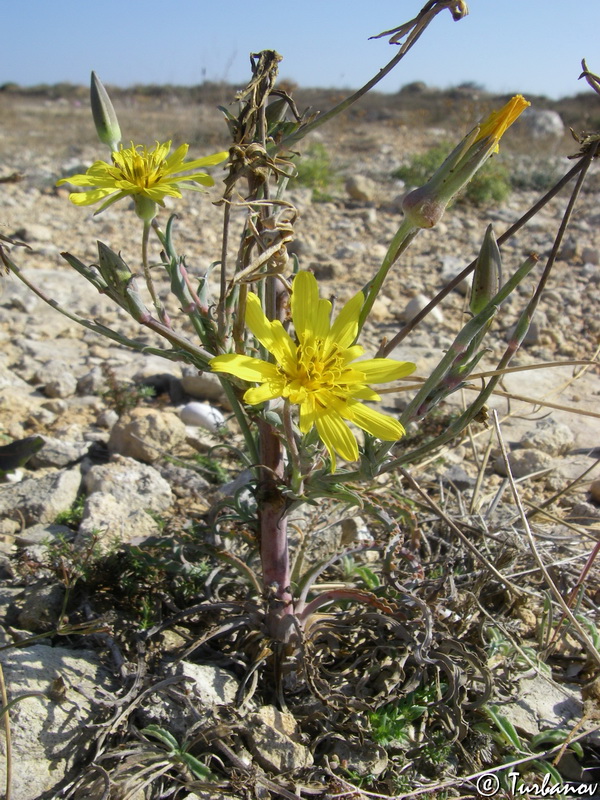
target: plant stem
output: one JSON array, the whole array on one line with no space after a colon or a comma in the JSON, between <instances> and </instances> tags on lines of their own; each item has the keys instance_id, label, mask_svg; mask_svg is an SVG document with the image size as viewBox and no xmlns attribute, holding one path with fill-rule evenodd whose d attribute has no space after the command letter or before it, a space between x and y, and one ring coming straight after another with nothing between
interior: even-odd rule
<instances>
[{"instance_id":1,"label":"plant stem","mask_svg":"<svg viewBox=\"0 0 600 800\"><path fill-rule=\"evenodd\" d=\"M274 639L282 639L290 627L282 624L285 617L293 613L293 601L290 589L290 566L287 529L286 502L281 490L284 477L284 466L282 446L280 440L271 426L263 420L258 420L260 439L261 473L258 496L258 517L260 540L260 551L264 585L270 605L267 624Z\"/></svg>"}]
</instances>

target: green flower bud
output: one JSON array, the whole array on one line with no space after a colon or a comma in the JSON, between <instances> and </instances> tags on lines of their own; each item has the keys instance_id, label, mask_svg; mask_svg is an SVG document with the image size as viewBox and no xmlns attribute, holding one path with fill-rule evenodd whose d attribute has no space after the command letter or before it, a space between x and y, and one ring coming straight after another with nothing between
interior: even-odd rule
<instances>
[{"instance_id":1,"label":"green flower bud","mask_svg":"<svg viewBox=\"0 0 600 800\"><path fill-rule=\"evenodd\" d=\"M107 92L102 83L93 70L91 74L90 96L91 108L98 137L102 143L107 144L112 151L117 150L119 144L121 140L121 132L117 117L114 108Z\"/></svg>"},{"instance_id":2,"label":"green flower bud","mask_svg":"<svg viewBox=\"0 0 600 800\"><path fill-rule=\"evenodd\" d=\"M479 168L497 151L501 137L529 104L521 95L516 95L500 109L493 112L464 138L425 185L409 193L403 200L403 211L410 222L420 228L431 228L440 220L450 200L468 183Z\"/></svg>"},{"instance_id":3,"label":"green flower bud","mask_svg":"<svg viewBox=\"0 0 600 800\"><path fill-rule=\"evenodd\" d=\"M501 274L501 255L493 231L492 225L488 225L474 271L470 301L470 310L473 315L478 314L492 299L499 291L502 279Z\"/></svg>"}]
</instances>

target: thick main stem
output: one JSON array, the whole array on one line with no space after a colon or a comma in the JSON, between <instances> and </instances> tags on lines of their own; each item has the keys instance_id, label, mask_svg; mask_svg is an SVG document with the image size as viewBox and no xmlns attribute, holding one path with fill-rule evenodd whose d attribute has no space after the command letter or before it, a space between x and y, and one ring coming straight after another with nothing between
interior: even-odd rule
<instances>
[{"instance_id":1,"label":"thick main stem","mask_svg":"<svg viewBox=\"0 0 600 800\"><path fill-rule=\"evenodd\" d=\"M283 452L281 442L269 424L261 420L258 422L260 435L261 476L258 497L258 516L260 540L260 551L265 591L270 605L268 620L270 631L274 638L284 638L289 626L283 624L285 617L293 612L293 600L290 589L290 567L287 532L286 502L281 490L284 474Z\"/></svg>"}]
</instances>

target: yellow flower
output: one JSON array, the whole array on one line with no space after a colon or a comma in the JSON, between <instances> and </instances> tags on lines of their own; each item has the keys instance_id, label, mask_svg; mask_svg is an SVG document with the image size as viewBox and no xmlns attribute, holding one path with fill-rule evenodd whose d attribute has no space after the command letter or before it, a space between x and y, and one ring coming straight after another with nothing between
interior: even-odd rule
<instances>
[{"instance_id":1,"label":"yellow flower","mask_svg":"<svg viewBox=\"0 0 600 800\"><path fill-rule=\"evenodd\" d=\"M122 148L112 153L112 164L97 160L86 172L59 180L56 185L69 184L82 187L94 187L89 191L70 194L69 198L75 205L82 206L94 204L106 198L106 202L94 213L99 213L113 203L127 196L133 197L138 215L145 219L152 219L156 212L156 203L164 205L164 196L181 197L180 187L201 192L201 188L188 182L200 183L205 186L213 186L214 180L204 172L184 175L179 173L224 162L228 155L226 151L188 162L184 161L190 145L183 144L170 155L171 140L149 150L144 146L131 144L129 148Z\"/></svg>"},{"instance_id":2,"label":"yellow flower","mask_svg":"<svg viewBox=\"0 0 600 800\"><path fill-rule=\"evenodd\" d=\"M499 140L525 109L531 105L523 96L519 94L511 98L501 109L491 112L485 120L480 124L475 143L485 138L489 137L494 141L495 145L494 152L497 152Z\"/></svg>"},{"instance_id":3,"label":"yellow flower","mask_svg":"<svg viewBox=\"0 0 600 800\"><path fill-rule=\"evenodd\" d=\"M357 336L359 315L364 301L362 292L357 293L342 309L334 322L330 323L331 303L319 297L317 281L311 273L304 271L298 273L293 282L291 300L292 319L297 341L287 333L280 321L269 321L262 310L259 298L250 292L247 301L246 324L255 337L274 357L275 364L255 358L236 354L219 355L210 361L213 371L228 373L261 385L247 390L244 395L244 401L253 406L280 397L299 406L299 428L304 435L315 426L331 457L333 473L336 466L336 453L350 463L359 457L357 440L345 422L351 422L379 439L396 442L406 431L397 420L364 405L361 400L377 401L381 398L366 384L388 382L413 373L415 364L384 358L354 361L365 352L361 346L352 344Z\"/></svg>"}]
</instances>

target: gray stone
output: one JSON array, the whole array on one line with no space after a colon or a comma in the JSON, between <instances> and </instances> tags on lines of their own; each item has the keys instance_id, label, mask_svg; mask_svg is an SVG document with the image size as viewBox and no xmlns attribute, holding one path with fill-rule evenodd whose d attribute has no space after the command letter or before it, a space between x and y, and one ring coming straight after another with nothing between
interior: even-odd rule
<instances>
[{"instance_id":1,"label":"gray stone","mask_svg":"<svg viewBox=\"0 0 600 800\"><path fill-rule=\"evenodd\" d=\"M454 256L449 255L441 257L442 264L441 279L444 286L457 276L467 265L464 260ZM471 280L465 277L454 289L465 297L469 293L471 286ZM437 227L439 228L439 223Z\"/></svg>"},{"instance_id":2,"label":"gray stone","mask_svg":"<svg viewBox=\"0 0 600 800\"><path fill-rule=\"evenodd\" d=\"M534 430L525 433L520 442L520 446L527 449L536 449L546 453L552 456L557 456L565 454L573 447L575 439L574 435L570 428L564 424L556 422L553 418L549 417L537 422Z\"/></svg>"},{"instance_id":3,"label":"gray stone","mask_svg":"<svg viewBox=\"0 0 600 800\"><path fill-rule=\"evenodd\" d=\"M537 140L544 139L559 139L565 134L565 126L559 113L555 111L546 109L537 109L530 107L523 112L521 119L522 124L532 138Z\"/></svg>"},{"instance_id":4,"label":"gray stone","mask_svg":"<svg viewBox=\"0 0 600 800\"><path fill-rule=\"evenodd\" d=\"M83 395L99 394L107 390L107 381L105 372L100 366L96 366L80 377L77 381L77 395Z\"/></svg>"},{"instance_id":5,"label":"gray stone","mask_svg":"<svg viewBox=\"0 0 600 800\"><path fill-rule=\"evenodd\" d=\"M407 303L403 310L398 315L399 319L405 322L411 322L429 303L431 300L422 294L417 294ZM429 322L438 323L443 322L443 314L437 305L431 311L426 318Z\"/></svg>"},{"instance_id":6,"label":"gray stone","mask_svg":"<svg viewBox=\"0 0 600 800\"><path fill-rule=\"evenodd\" d=\"M194 470L168 463L157 467L160 474L167 482L172 489L173 493L178 497L201 497L206 494L206 490L210 488L209 482L200 474Z\"/></svg>"},{"instance_id":7,"label":"gray stone","mask_svg":"<svg viewBox=\"0 0 600 800\"><path fill-rule=\"evenodd\" d=\"M67 470L62 470L50 473L39 478L30 478L16 485L0 486L0 517L5 516L22 518L26 525L32 525L38 523L53 522L59 513L69 510L77 497L81 482L81 475L78 468Z\"/></svg>"},{"instance_id":8,"label":"gray stone","mask_svg":"<svg viewBox=\"0 0 600 800\"><path fill-rule=\"evenodd\" d=\"M87 453L91 446L89 442L71 442L47 436L41 436L44 440L44 447L30 459L29 465L36 468L47 467L64 467L74 463L83 458Z\"/></svg>"},{"instance_id":9,"label":"gray stone","mask_svg":"<svg viewBox=\"0 0 600 800\"><path fill-rule=\"evenodd\" d=\"M169 484L164 480L156 469L148 465L143 465L130 458L116 455L110 463L106 464L93 466L85 475L84 484L88 494L101 493L110 495L117 501L127 506L132 510L148 510L158 512L165 510L174 502Z\"/></svg>"},{"instance_id":10,"label":"gray stone","mask_svg":"<svg viewBox=\"0 0 600 800\"><path fill-rule=\"evenodd\" d=\"M534 677L521 679L519 683L519 689L516 694L518 700L502 705L502 712L516 728L526 733L529 738L543 731L561 728L570 729L573 723L581 719L583 708L580 692L564 684L559 685L550 679L538 675Z\"/></svg>"},{"instance_id":11,"label":"gray stone","mask_svg":"<svg viewBox=\"0 0 600 800\"><path fill-rule=\"evenodd\" d=\"M275 773L288 772L311 766L313 762L312 754L308 748L293 738L298 736L295 721L291 714L280 711L272 706L265 706L260 709L258 713L251 715L246 722L246 734L244 738L247 745L256 759L263 768Z\"/></svg>"},{"instance_id":12,"label":"gray stone","mask_svg":"<svg viewBox=\"0 0 600 800\"><path fill-rule=\"evenodd\" d=\"M185 425L174 413L146 408L137 408L128 414L123 416L112 428L108 445L110 452L132 457L146 463L152 463L164 457L165 454L171 455L175 449L185 441L186 435Z\"/></svg>"},{"instance_id":13,"label":"gray stone","mask_svg":"<svg viewBox=\"0 0 600 800\"><path fill-rule=\"evenodd\" d=\"M52 361L44 364L34 375L34 381L41 384L43 392L47 397L54 398L63 398L73 396L77 389L77 383L76 379L65 363L57 361Z\"/></svg>"},{"instance_id":14,"label":"gray stone","mask_svg":"<svg viewBox=\"0 0 600 800\"><path fill-rule=\"evenodd\" d=\"M381 746L374 743L365 742L361 743L337 736L332 736L327 741L323 753L327 755L330 762L343 763L344 769L353 771L362 776L367 775L379 776L387 767L388 757L386 750Z\"/></svg>"},{"instance_id":15,"label":"gray stone","mask_svg":"<svg viewBox=\"0 0 600 800\"><path fill-rule=\"evenodd\" d=\"M533 449L516 450L508 454L508 459L513 477L518 479L540 471L554 468L554 461L550 455L539 450ZM494 468L497 473L501 475L507 475L506 468L502 455L499 455L494 463Z\"/></svg>"},{"instance_id":16,"label":"gray stone","mask_svg":"<svg viewBox=\"0 0 600 800\"><path fill-rule=\"evenodd\" d=\"M14 704L10 713L13 764L12 793L13 800L36 800L47 792L49 796L85 755L90 739L89 726L95 722L94 700L110 695L116 688L110 674L105 670L96 654L90 651L37 645L32 647L8 649L0 653L9 700L30 692L39 692L41 696L27 697ZM6 750L4 737L0 737L0 785L4 786L6 781Z\"/></svg>"},{"instance_id":17,"label":"gray stone","mask_svg":"<svg viewBox=\"0 0 600 800\"><path fill-rule=\"evenodd\" d=\"M41 633L53 630L57 627L63 603L65 591L64 586L57 584L33 584L28 587L24 597L23 607L18 616L18 625L25 630L35 633Z\"/></svg>"},{"instance_id":18,"label":"gray stone","mask_svg":"<svg viewBox=\"0 0 600 800\"><path fill-rule=\"evenodd\" d=\"M184 661L180 661L168 667L167 674L172 675L180 675L190 679L188 683L197 699L204 705L228 705L234 703L239 684L237 680L231 673L219 666L192 663Z\"/></svg>"},{"instance_id":19,"label":"gray stone","mask_svg":"<svg viewBox=\"0 0 600 800\"><path fill-rule=\"evenodd\" d=\"M82 518L75 541L75 547L82 548L87 546L92 538L96 539L98 546L103 553L122 543L140 543L153 536L159 536L161 531L159 523L146 511L140 508L133 507L126 501L117 499L109 493L95 492L85 502Z\"/></svg>"},{"instance_id":20,"label":"gray stone","mask_svg":"<svg viewBox=\"0 0 600 800\"><path fill-rule=\"evenodd\" d=\"M365 176L359 175L353 175L346 180L345 187L348 194L351 199L363 202L372 202L375 198L377 186L373 180Z\"/></svg>"},{"instance_id":21,"label":"gray stone","mask_svg":"<svg viewBox=\"0 0 600 800\"><path fill-rule=\"evenodd\" d=\"M73 531L68 527L64 525L51 523L52 524L37 524L24 529L15 538L15 543L20 546L26 547L31 545L35 545L58 540L60 538L68 540L74 537Z\"/></svg>"},{"instance_id":22,"label":"gray stone","mask_svg":"<svg viewBox=\"0 0 600 800\"><path fill-rule=\"evenodd\" d=\"M96 424L100 427L110 429L117 423L119 419L119 415L115 410L111 409L104 409L98 416L96 420Z\"/></svg>"},{"instance_id":23,"label":"gray stone","mask_svg":"<svg viewBox=\"0 0 600 800\"><path fill-rule=\"evenodd\" d=\"M184 367L181 382L182 387L185 392L192 397L199 400L214 401L218 403L229 410L231 410L230 405L227 400L220 381L215 373L205 372L199 372L192 367Z\"/></svg>"}]
</instances>

